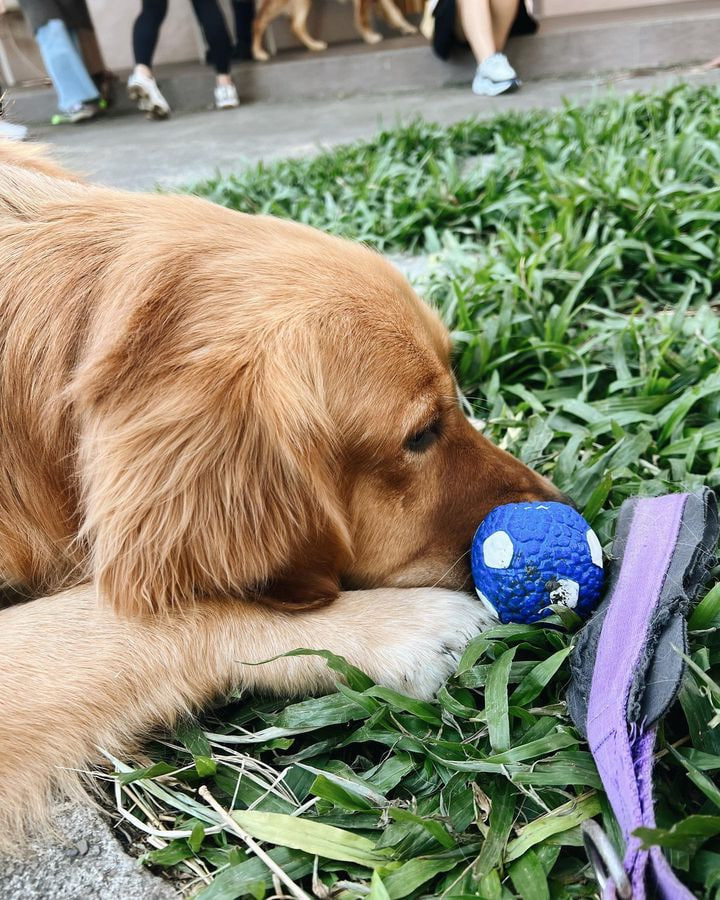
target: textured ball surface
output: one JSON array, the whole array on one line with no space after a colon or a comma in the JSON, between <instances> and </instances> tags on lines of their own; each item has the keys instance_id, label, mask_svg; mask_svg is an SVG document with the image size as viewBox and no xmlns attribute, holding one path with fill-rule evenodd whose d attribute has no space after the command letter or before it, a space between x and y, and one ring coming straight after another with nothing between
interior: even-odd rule
<instances>
[{"instance_id":1,"label":"textured ball surface","mask_svg":"<svg viewBox=\"0 0 720 900\"><path fill-rule=\"evenodd\" d=\"M599 540L583 517L567 504L543 501L514 503L496 507L479 526L473 540L471 554L472 571L478 597L492 610L503 623L531 623L551 615L551 604L564 604L582 616L588 615L598 602L604 579L602 549Z\"/></svg>"}]
</instances>

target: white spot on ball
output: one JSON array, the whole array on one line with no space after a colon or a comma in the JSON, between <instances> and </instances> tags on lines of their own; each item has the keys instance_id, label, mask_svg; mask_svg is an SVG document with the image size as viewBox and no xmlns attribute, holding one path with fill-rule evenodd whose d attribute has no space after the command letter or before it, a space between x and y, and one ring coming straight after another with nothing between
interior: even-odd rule
<instances>
[{"instance_id":1,"label":"white spot on ball","mask_svg":"<svg viewBox=\"0 0 720 900\"><path fill-rule=\"evenodd\" d=\"M496 531L483 541L483 557L486 567L497 569L503 569L508 568L512 560L514 549L512 541L507 532L503 531Z\"/></svg>"},{"instance_id":2,"label":"white spot on ball","mask_svg":"<svg viewBox=\"0 0 720 900\"><path fill-rule=\"evenodd\" d=\"M592 561L596 566L602 569L603 567L603 554L601 545L597 536L593 530L589 529L586 534L586 539L590 550Z\"/></svg>"},{"instance_id":3,"label":"white spot on ball","mask_svg":"<svg viewBox=\"0 0 720 900\"><path fill-rule=\"evenodd\" d=\"M562 604L571 609L576 608L579 595L579 584L571 579L558 579L556 587L550 593L550 597L553 603Z\"/></svg>"},{"instance_id":4,"label":"white spot on ball","mask_svg":"<svg viewBox=\"0 0 720 900\"><path fill-rule=\"evenodd\" d=\"M480 590L476 588L476 593L478 597L483 604L486 608L491 614L495 620L498 620L498 614L496 609L489 599Z\"/></svg>"}]
</instances>

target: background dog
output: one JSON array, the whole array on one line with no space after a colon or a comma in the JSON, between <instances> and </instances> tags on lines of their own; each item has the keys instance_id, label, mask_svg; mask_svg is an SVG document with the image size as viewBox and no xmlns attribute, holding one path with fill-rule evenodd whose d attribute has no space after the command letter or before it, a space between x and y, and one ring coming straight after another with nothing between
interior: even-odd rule
<instances>
[{"instance_id":1,"label":"background dog","mask_svg":"<svg viewBox=\"0 0 720 900\"><path fill-rule=\"evenodd\" d=\"M296 37L311 51L321 51L327 49L327 44L311 37L307 30L307 22L312 0L261 0L257 9L253 25L252 54L255 60L267 61L270 57L263 47L263 37L269 25L280 15L284 13L290 17L292 30ZM356 28L366 43L375 44L382 40L382 35L374 30L371 25L371 17L373 0L353 0L354 20ZM378 0L380 8L388 22L391 26L406 35L417 33L417 28L408 22L392 0Z\"/></svg>"},{"instance_id":2,"label":"background dog","mask_svg":"<svg viewBox=\"0 0 720 900\"><path fill-rule=\"evenodd\" d=\"M243 215L192 197L133 194L85 184L23 146L0 145L0 582L19 602L0 612L0 838L41 820L53 792L79 793L77 770L98 759L98 746L122 756L150 731L238 687L294 694L332 688L325 664L312 657L284 658L262 666L246 666L298 647L327 648L344 655L381 683L418 696L429 697L452 670L464 643L486 623L484 608L469 593L468 547L477 522L499 502L559 497L552 485L479 435L459 409L446 329L394 268L373 251L289 222Z\"/></svg>"}]
</instances>

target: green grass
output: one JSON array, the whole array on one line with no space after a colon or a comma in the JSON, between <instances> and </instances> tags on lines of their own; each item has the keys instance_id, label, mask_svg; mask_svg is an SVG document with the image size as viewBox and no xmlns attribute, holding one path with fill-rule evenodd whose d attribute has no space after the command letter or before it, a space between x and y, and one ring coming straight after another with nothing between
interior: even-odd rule
<instances>
[{"instance_id":1,"label":"green grass","mask_svg":"<svg viewBox=\"0 0 720 900\"><path fill-rule=\"evenodd\" d=\"M679 88L659 96L604 100L584 108L465 122L447 129L421 123L307 160L274 163L200 185L195 191L234 208L286 216L396 252L430 254L428 269L417 287L440 309L455 337L457 377L490 436L572 493L607 545L617 509L625 497L720 484L720 226L720 97L715 90ZM148 838L146 862L194 878L204 900L269 895L275 891L267 869L196 790L202 783L225 809L239 810L239 825L256 836L290 878L320 896L330 885L349 898L570 898L596 895L578 833L582 819L597 816L616 841L617 831L587 747L568 722L564 700L572 632L549 624L497 627L471 643L456 674L433 703L420 703L378 688L352 668L338 694L297 703L240 698L150 750L153 767L138 771L124 760L116 787L118 802L158 834ZM715 585L690 620L692 662L678 702L661 727L656 770L658 829L647 838L666 847L675 866L697 897L720 897L720 685L720 585Z\"/></svg>"}]
</instances>

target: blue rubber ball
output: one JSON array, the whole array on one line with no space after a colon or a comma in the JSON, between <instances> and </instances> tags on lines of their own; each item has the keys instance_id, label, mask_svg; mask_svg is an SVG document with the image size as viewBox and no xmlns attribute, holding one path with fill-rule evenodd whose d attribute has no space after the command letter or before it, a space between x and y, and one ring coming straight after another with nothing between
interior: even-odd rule
<instances>
[{"instance_id":1,"label":"blue rubber ball","mask_svg":"<svg viewBox=\"0 0 720 900\"><path fill-rule=\"evenodd\" d=\"M602 549L597 536L583 517L569 506L558 502L521 502L500 506L491 511L478 528L473 540L471 554L471 567L478 597L504 623L531 623L551 615L551 604L563 604L586 617L598 603L604 580Z\"/></svg>"}]
</instances>

